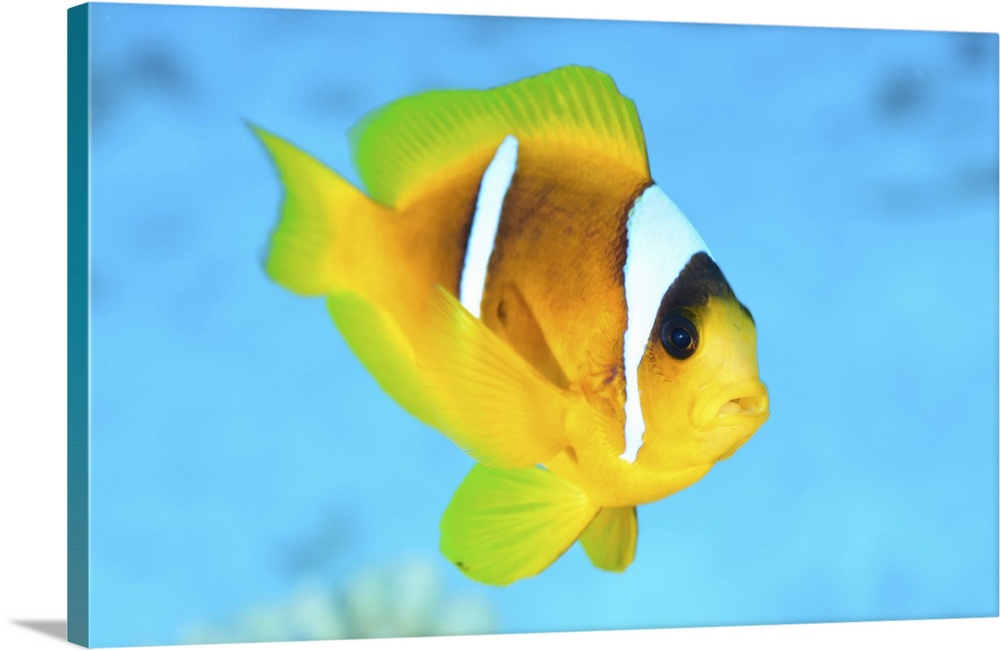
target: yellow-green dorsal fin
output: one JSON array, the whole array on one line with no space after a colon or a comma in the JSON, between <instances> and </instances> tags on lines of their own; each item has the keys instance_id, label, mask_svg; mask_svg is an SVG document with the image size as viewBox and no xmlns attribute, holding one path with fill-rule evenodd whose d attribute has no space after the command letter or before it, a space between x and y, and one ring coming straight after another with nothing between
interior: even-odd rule
<instances>
[{"instance_id":1,"label":"yellow-green dorsal fin","mask_svg":"<svg viewBox=\"0 0 1000 650\"><path fill-rule=\"evenodd\" d=\"M603 508L580 536L580 541L593 565L603 570L619 572L623 571L634 561L638 531L636 511L634 506Z\"/></svg>"},{"instance_id":2,"label":"yellow-green dorsal fin","mask_svg":"<svg viewBox=\"0 0 1000 650\"><path fill-rule=\"evenodd\" d=\"M284 198L279 221L271 236L266 265L267 274L278 284L300 295L325 295L342 290L349 285L354 289L354 278L346 278L345 273L351 273L356 277L368 277L360 255L351 252L365 246L375 246L374 238L380 217L391 212L388 208L375 203L344 179L313 157L283 139L255 126L250 126L265 146L277 167L284 190ZM346 255L357 259L345 260Z\"/></svg>"},{"instance_id":3,"label":"yellow-green dorsal fin","mask_svg":"<svg viewBox=\"0 0 1000 650\"><path fill-rule=\"evenodd\" d=\"M610 75L588 67L567 66L488 90L441 90L422 93L394 101L366 115L350 132L353 159L359 176L371 196L384 204L398 206L411 190L419 187L442 169L486 148L495 150L506 135L514 135L525 147L536 141L569 146L609 156L648 178L649 173L643 131L633 102L620 94Z\"/></svg>"},{"instance_id":4,"label":"yellow-green dorsal fin","mask_svg":"<svg viewBox=\"0 0 1000 650\"><path fill-rule=\"evenodd\" d=\"M598 512L598 507L591 503L583 491L542 468L502 469L476 465L458 488L441 521L441 550L445 557L472 579L492 585L506 585L520 579L536 575L549 566L569 548Z\"/></svg>"},{"instance_id":5,"label":"yellow-green dorsal fin","mask_svg":"<svg viewBox=\"0 0 1000 650\"><path fill-rule=\"evenodd\" d=\"M565 422L573 397L552 384L480 320L467 311L455 297L437 285L429 294L424 309L426 330L423 340L414 344L418 370L426 395L437 415L437 427L478 462L497 467L529 467L548 461L567 445Z\"/></svg>"}]
</instances>

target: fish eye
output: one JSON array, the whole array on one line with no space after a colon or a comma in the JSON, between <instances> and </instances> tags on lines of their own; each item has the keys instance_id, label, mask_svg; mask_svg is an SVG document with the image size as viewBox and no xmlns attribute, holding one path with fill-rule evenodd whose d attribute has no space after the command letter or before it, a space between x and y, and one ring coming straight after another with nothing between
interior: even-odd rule
<instances>
[{"instance_id":1,"label":"fish eye","mask_svg":"<svg viewBox=\"0 0 1000 650\"><path fill-rule=\"evenodd\" d=\"M674 313L669 315L663 320L660 331L661 342L666 351L673 357L681 360L686 359L693 355L697 347L698 341L698 331L694 324L687 318L682 315Z\"/></svg>"}]
</instances>

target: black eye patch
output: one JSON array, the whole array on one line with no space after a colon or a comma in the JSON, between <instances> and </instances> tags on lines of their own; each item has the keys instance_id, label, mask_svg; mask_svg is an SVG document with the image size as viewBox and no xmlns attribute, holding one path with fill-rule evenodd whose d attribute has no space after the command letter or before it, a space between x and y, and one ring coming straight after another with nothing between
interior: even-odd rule
<instances>
[{"instance_id":1,"label":"black eye patch","mask_svg":"<svg viewBox=\"0 0 1000 650\"><path fill-rule=\"evenodd\" d=\"M700 336L697 324L697 314L702 307L707 304L709 296L716 296L722 298L733 298L733 293L720 269L706 252L697 252L692 257L664 295L658 313L659 333L660 341L664 348L673 358L681 360L690 358L698 348Z\"/></svg>"},{"instance_id":2,"label":"black eye patch","mask_svg":"<svg viewBox=\"0 0 1000 650\"><path fill-rule=\"evenodd\" d=\"M659 313L664 315L681 308L696 308L707 303L709 296L714 296L725 299L734 297L732 290L718 266L706 252L699 252L694 254L665 293L661 302Z\"/></svg>"}]
</instances>

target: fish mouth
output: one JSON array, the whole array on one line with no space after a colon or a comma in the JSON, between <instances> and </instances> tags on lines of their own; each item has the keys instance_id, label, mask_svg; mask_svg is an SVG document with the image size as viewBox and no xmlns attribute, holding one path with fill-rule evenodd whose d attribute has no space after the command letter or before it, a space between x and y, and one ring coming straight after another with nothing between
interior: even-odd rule
<instances>
[{"instance_id":1,"label":"fish mouth","mask_svg":"<svg viewBox=\"0 0 1000 650\"><path fill-rule=\"evenodd\" d=\"M767 419L769 412L769 396L766 386L758 380L750 379L731 384L714 391L708 391L696 401L693 417L694 425L702 431L723 426L744 426L756 424L754 430Z\"/></svg>"}]
</instances>

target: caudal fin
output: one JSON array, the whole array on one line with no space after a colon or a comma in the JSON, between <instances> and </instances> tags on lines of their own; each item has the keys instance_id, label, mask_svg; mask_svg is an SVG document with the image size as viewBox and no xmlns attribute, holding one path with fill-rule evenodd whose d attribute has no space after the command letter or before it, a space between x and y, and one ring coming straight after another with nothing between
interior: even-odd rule
<instances>
[{"instance_id":1,"label":"caudal fin","mask_svg":"<svg viewBox=\"0 0 1000 650\"><path fill-rule=\"evenodd\" d=\"M348 345L384 390L409 412L425 422L433 424L434 418L418 377L412 343L386 308L380 292L394 284L387 267L372 252L384 245L385 227L392 210L368 198L359 190L317 160L286 141L258 127L253 127L277 166L284 188L284 200L278 224L272 234L266 264L266 272L278 284L300 295L326 296L330 313Z\"/></svg>"},{"instance_id":2,"label":"caudal fin","mask_svg":"<svg viewBox=\"0 0 1000 650\"><path fill-rule=\"evenodd\" d=\"M266 147L278 170L284 189L284 198L279 221L271 236L265 271L276 283L300 295L327 295L340 291L362 289L369 270L368 253L379 246L383 223L392 211L369 198L343 178L310 155L281 138L253 125L254 132Z\"/></svg>"}]
</instances>

